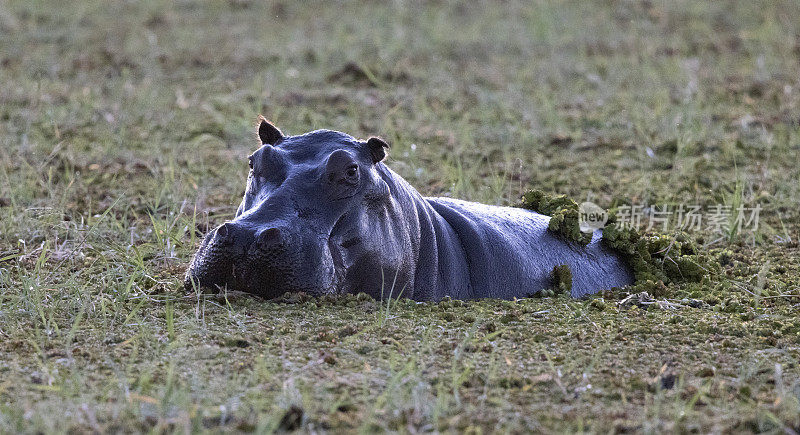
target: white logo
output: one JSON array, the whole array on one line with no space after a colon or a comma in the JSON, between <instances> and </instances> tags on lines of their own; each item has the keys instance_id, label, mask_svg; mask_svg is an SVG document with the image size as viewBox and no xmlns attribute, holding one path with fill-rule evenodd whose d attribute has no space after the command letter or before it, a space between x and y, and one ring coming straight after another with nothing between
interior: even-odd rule
<instances>
[{"instance_id":1,"label":"white logo","mask_svg":"<svg viewBox=\"0 0 800 435\"><path fill-rule=\"evenodd\" d=\"M604 227L608 219L608 214L603 208L591 202L587 201L580 204L579 207L579 219L580 231L586 233L592 233L596 230Z\"/></svg>"}]
</instances>

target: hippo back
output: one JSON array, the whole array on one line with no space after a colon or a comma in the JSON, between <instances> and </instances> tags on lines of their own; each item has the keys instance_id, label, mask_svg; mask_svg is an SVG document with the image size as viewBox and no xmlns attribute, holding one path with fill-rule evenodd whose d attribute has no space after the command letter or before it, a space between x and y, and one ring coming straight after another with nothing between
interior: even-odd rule
<instances>
[{"instance_id":1,"label":"hippo back","mask_svg":"<svg viewBox=\"0 0 800 435\"><path fill-rule=\"evenodd\" d=\"M553 267L565 264L569 266L573 276L572 297L579 297L615 287L621 287L633 283L633 277L629 268L620 257L601 243L602 231L596 230L589 245L584 246L557 238L548 229L549 217L521 208L492 206L446 198L426 198L436 212L446 220L458 236L467 258L473 297L509 299L531 295L553 285L551 275Z\"/></svg>"}]
</instances>

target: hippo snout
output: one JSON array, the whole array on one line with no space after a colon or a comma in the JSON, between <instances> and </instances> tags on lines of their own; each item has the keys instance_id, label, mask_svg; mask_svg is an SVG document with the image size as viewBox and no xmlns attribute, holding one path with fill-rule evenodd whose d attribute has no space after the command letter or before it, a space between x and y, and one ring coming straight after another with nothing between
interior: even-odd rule
<instances>
[{"instance_id":1,"label":"hippo snout","mask_svg":"<svg viewBox=\"0 0 800 435\"><path fill-rule=\"evenodd\" d=\"M295 234L284 227L268 225L257 228L246 227L234 221L225 223L208 234L195 255L185 275L184 286L188 292L202 287L213 290L224 289L243 291L267 298L277 297L286 292L304 291L312 293L319 292L318 277L315 270L307 270L312 262L307 258L309 251L308 246Z\"/></svg>"},{"instance_id":2,"label":"hippo snout","mask_svg":"<svg viewBox=\"0 0 800 435\"><path fill-rule=\"evenodd\" d=\"M238 287L234 268L237 262L241 260L246 248L252 241L252 237L240 226L232 222L228 222L221 225L207 234L193 258L186 273L184 281L184 287L187 291L202 288L216 289L223 288L234 288Z\"/></svg>"}]
</instances>

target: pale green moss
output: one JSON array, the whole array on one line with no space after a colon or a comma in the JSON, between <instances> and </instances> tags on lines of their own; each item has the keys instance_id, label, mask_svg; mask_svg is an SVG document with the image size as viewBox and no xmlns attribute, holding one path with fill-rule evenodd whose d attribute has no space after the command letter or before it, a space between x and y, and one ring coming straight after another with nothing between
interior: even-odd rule
<instances>
[{"instance_id":1,"label":"pale green moss","mask_svg":"<svg viewBox=\"0 0 800 435\"><path fill-rule=\"evenodd\" d=\"M565 195L552 195L544 193L542 190L528 190L522 197L518 206L551 217L548 229L563 239L585 245L591 241L592 234L581 232L579 226L579 212L577 203Z\"/></svg>"}]
</instances>

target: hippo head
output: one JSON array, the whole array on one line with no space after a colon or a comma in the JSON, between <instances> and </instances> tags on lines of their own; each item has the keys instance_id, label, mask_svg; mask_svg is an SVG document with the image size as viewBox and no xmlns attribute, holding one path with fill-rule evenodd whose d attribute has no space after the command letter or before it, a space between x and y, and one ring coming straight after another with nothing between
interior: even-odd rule
<instances>
[{"instance_id":1,"label":"hippo head","mask_svg":"<svg viewBox=\"0 0 800 435\"><path fill-rule=\"evenodd\" d=\"M184 285L188 290L202 287L238 290L269 298L288 292L301 291L316 295L340 291L351 259L347 249L363 242L359 234L371 225L366 213L370 210L379 210L392 202L388 186L379 174L378 167L386 155L387 143L378 138L361 141L341 132L321 130L297 136L286 136L263 117L259 117L258 134L262 145L249 158L250 169L245 193L234 219L221 225L207 234L188 268ZM368 252L361 250L361 257L369 257Z\"/></svg>"}]
</instances>

